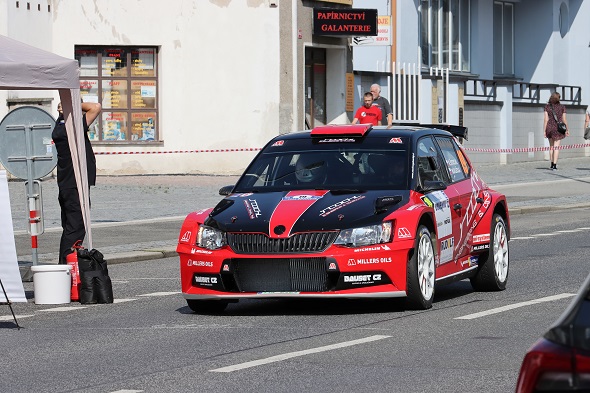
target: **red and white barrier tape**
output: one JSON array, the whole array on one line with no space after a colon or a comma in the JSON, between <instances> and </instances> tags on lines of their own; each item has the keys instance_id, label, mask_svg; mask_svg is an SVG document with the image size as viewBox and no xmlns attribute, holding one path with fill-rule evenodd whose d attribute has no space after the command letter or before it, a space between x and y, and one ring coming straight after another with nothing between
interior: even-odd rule
<instances>
[{"instance_id":1,"label":"red and white barrier tape","mask_svg":"<svg viewBox=\"0 0 590 393\"><path fill-rule=\"evenodd\" d=\"M182 150L160 151L130 151L122 152L118 151L104 152L95 152L95 155L123 155L146 154L161 154L184 153L218 153L229 152L252 151L257 151L262 149L260 148L234 148L232 149L212 149L190 150Z\"/></svg>"},{"instance_id":2,"label":"red and white barrier tape","mask_svg":"<svg viewBox=\"0 0 590 393\"><path fill-rule=\"evenodd\" d=\"M232 152L255 151L261 150L261 148L232 148L230 149L211 149L189 150L148 151L119 151L99 152L95 152L95 155L125 155L148 154L165 154L188 153L223 153ZM514 148L510 149L484 148L464 147L466 151L493 153L523 153L534 152L551 151L551 147ZM581 148L590 147L590 144L574 144L570 145L565 145L554 147L554 150L574 149Z\"/></svg>"},{"instance_id":3,"label":"red and white barrier tape","mask_svg":"<svg viewBox=\"0 0 590 393\"><path fill-rule=\"evenodd\" d=\"M573 144L571 145L566 145L556 146L552 148L548 146L546 147L519 148L506 149L502 149L488 148L490 149L483 148L463 147L467 151L479 152L494 153L520 153L537 152L555 150L574 149L579 148L590 147L590 144Z\"/></svg>"}]
</instances>

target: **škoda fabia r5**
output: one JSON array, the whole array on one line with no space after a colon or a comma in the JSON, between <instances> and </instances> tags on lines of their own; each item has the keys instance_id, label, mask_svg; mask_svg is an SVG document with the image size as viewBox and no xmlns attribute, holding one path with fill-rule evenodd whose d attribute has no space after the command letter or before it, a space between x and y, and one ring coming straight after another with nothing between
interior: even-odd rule
<instances>
[{"instance_id":1,"label":"\u0161koda fabia r5","mask_svg":"<svg viewBox=\"0 0 590 393\"><path fill-rule=\"evenodd\" d=\"M249 165L236 184L219 190L225 197L213 208L190 213L182 225L177 248L180 258L182 292L190 308L198 312L222 311L230 303L240 299L328 297L337 298L405 298L409 308L423 309L431 308L436 288L442 284L469 278L474 290L493 291L505 289L509 266L509 214L505 196L490 189L477 174L458 141L468 135L464 127L444 126L448 131L428 126L373 127L369 125L328 126L277 136L266 145Z\"/></svg>"}]
</instances>

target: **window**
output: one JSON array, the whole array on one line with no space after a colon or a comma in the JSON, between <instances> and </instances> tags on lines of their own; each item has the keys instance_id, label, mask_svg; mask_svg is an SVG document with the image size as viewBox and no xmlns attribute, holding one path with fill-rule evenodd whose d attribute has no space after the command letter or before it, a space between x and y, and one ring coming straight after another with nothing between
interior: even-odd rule
<instances>
[{"instance_id":1,"label":"window","mask_svg":"<svg viewBox=\"0 0 590 393\"><path fill-rule=\"evenodd\" d=\"M82 98L85 102L99 102L102 106L102 113L90 130L89 136L92 141L119 142L140 142L159 140L158 126L157 61L157 47L118 47L76 46L75 55L80 67L80 86Z\"/></svg>"},{"instance_id":2,"label":"window","mask_svg":"<svg viewBox=\"0 0 590 393\"><path fill-rule=\"evenodd\" d=\"M470 68L470 37L469 33L470 23L470 10L469 0L420 0L420 41L422 67L433 67L448 68L452 70L469 72Z\"/></svg>"},{"instance_id":3,"label":"window","mask_svg":"<svg viewBox=\"0 0 590 393\"><path fill-rule=\"evenodd\" d=\"M418 171L420 184L424 186L426 181L442 181L449 184L451 182L448 175L444 169L444 164L442 164L438 150L430 137L424 137L418 142L417 157Z\"/></svg>"},{"instance_id":4,"label":"window","mask_svg":"<svg viewBox=\"0 0 590 393\"><path fill-rule=\"evenodd\" d=\"M494 55L494 74L499 75L514 76L514 4L500 1L495 1L493 15Z\"/></svg>"},{"instance_id":5,"label":"window","mask_svg":"<svg viewBox=\"0 0 590 393\"><path fill-rule=\"evenodd\" d=\"M452 183L466 179L469 174L469 167L462 153L455 145L455 144L451 138L440 137L436 137L437 142L442 152Z\"/></svg>"}]
</instances>

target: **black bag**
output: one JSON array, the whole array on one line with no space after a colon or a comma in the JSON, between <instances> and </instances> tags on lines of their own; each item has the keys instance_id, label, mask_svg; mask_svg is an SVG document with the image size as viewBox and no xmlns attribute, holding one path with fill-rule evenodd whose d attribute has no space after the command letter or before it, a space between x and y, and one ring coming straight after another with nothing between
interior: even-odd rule
<instances>
[{"instance_id":1,"label":"black bag","mask_svg":"<svg viewBox=\"0 0 590 393\"><path fill-rule=\"evenodd\" d=\"M89 250L82 248L77 250L78 256L78 266L80 278L79 298L81 304L109 303L113 303L114 298L112 288L112 283L108 273L107 263L102 253L95 249Z\"/></svg>"},{"instance_id":2,"label":"black bag","mask_svg":"<svg viewBox=\"0 0 590 393\"><path fill-rule=\"evenodd\" d=\"M557 124L557 128L558 132L562 134L566 134L567 130L567 126L564 122L558 121L556 115L554 111L553 105L551 105L551 109L553 114L553 116Z\"/></svg>"}]
</instances>

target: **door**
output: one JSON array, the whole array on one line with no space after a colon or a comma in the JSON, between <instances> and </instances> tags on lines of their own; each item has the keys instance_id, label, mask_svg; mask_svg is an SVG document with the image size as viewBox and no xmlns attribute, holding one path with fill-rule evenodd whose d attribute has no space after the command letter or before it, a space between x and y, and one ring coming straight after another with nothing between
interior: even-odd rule
<instances>
[{"instance_id":1,"label":"door","mask_svg":"<svg viewBox=\"0 0 590 393\"><path fill-rule=\"evenodd\" d=\"M306 128L311 129L317 126L325 125L327 123L326 118L326 50L321 48L315 48L307 47L305 51L305 118Z\"/></svg>"}]
</instances>

